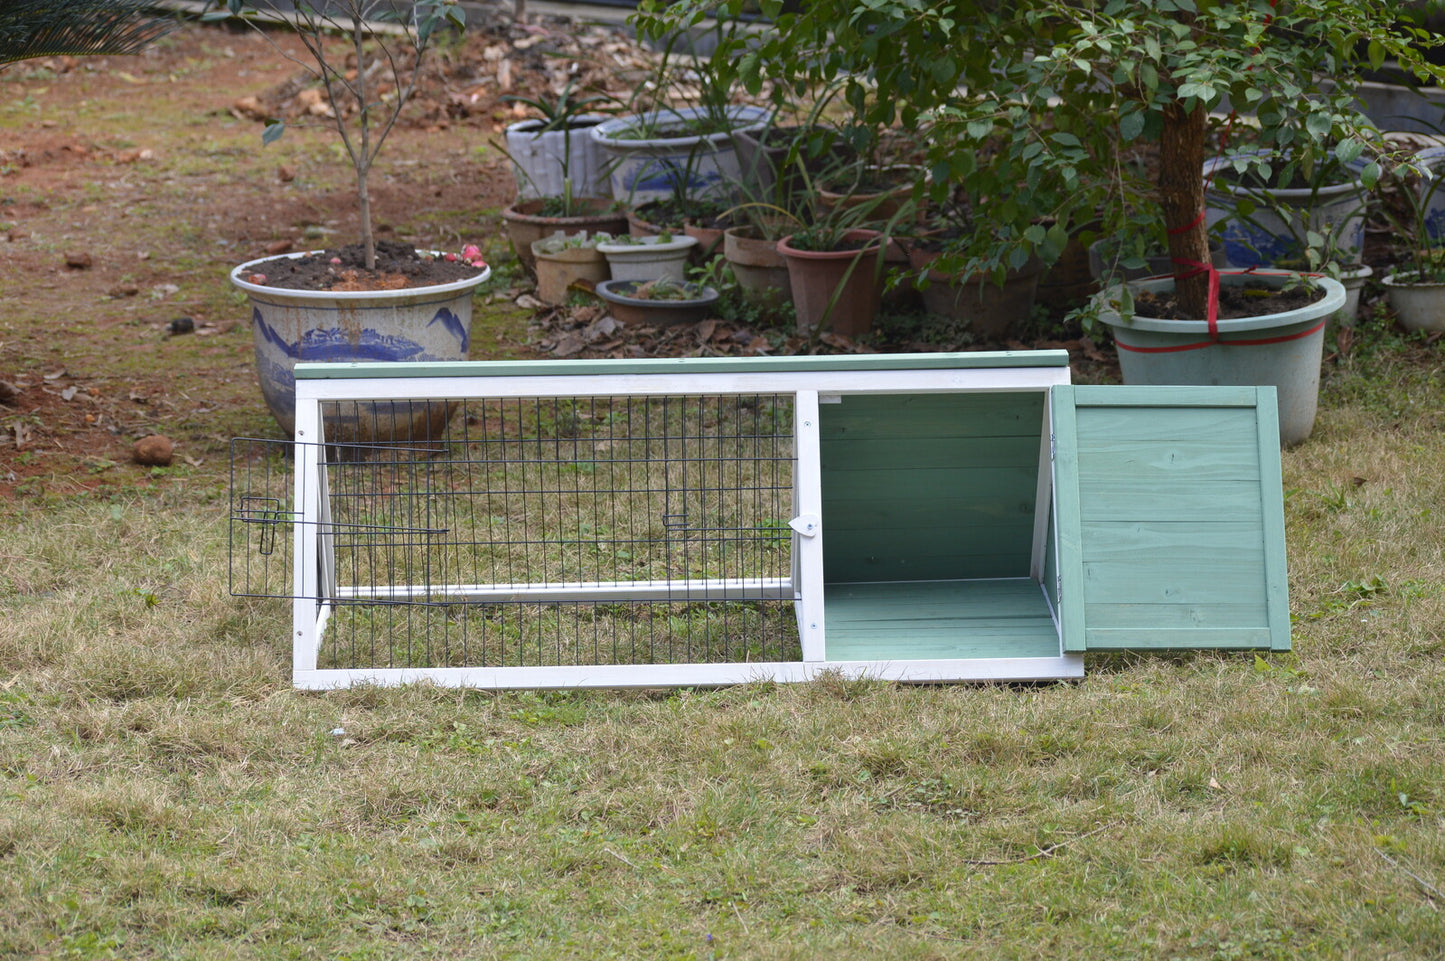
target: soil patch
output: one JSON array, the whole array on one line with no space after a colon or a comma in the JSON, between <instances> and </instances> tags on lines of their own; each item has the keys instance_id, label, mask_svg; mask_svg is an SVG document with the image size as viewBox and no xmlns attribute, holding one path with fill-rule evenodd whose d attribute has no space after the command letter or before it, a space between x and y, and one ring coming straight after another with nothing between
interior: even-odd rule
<instances>
[{"instance_id":1,"label":"soil patch","mask_svg":"<svg viewBox=\"0 0 1445 961\"><path fill-rule=\"evenodd\" d=\"M1248 283L1240 285L1220 285L1218 319L1235 319L1281 313L1306 307L1320 299L1324 293L1316 288L1295 287L1282 290L1265 285ZM1135 310L1137 315L1155 318L1177 320L1203 320L1182 310L1172 292L1164 293L1142 292L1135 295Z\"/></svg>"},{"instance_id":2,"label":"soil patch","mask_svg":"<svg viewBox=\"0 0 1445 961\"><path fill-rule=\"evenodd\" d=\"M409 244L378 240L375 246L375 268L367 269L364 244L359 243L300 256L278 257L254 265L252 272L243 278L252 283L281 289L323 291L376 291L405 289L451 283L476 277L482 270L455 253L424 256Z\"/></svg>"}]
</instances>

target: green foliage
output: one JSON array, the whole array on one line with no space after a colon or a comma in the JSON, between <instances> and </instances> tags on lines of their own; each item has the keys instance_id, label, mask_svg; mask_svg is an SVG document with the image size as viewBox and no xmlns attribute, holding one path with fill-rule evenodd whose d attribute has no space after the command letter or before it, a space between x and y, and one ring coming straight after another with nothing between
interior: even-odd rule
<instances>
[{"instance_id":1,"label":"green foliage","mask_svg":"<svg viewBox=\"0 0 1445 961\"><path fill-rule=\"evenodd\" d=\"M927 131L926 155L937 196L959 184L974 208L989 211L974 233L954 244L959 267L1000 272L1035 256L1055 261L1070 230L1089 223L1107 237L1158 236L1162 208L1165 228L1179 232L1203 209L1203 188L1160 208L1159 185L1130 163L1133 147L1179 132L1191 115L1230 104L1257 117L1253 147L1283 152L1307 176L1337 147L1355 155L1379 144L1378 132L1357 112L1349 82L1361 70L1390 58L1421 79L1439 79L1442 71L1426 62L1421 51L1439 40L1395 17L1397 5L1386 0L1321 0L1281 5L1259 0L1033 0L1004 4L974 0L822 0L795 8L770 0L759 5L776 27L758 34L728 34L707 68L758 95L767 87L779 109L835 82L852 122L877 129L892 124ZM648 0L635 20L643 35L659 36L700 23L707 15L742 16L750 0L686 0L673 4ZM1205 131L1202 125L1186 134L1201 153ZM1143 244L1129 241L1129 256L1141 252Z\"/></svg>"},{"instance_id":2,"label":"green foliage","mask_svg":"<svg viewBox=\"0 0 1445 961\"><path fill-rule=\"evenodd\" d=\"M141 0L10 0L0 6L0 65L38 57L119 54L133 54L166 33L174 26L174 20L151 15L152 4Z\"/></svg>"}]
</instances>

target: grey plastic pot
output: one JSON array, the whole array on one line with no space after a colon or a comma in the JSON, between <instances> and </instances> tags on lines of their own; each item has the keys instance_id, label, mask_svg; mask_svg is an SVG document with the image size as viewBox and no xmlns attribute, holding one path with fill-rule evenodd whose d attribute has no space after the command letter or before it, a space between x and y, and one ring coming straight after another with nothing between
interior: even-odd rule
<instances>
[{"instance_id":1,"label":"grey plastic pot","mask_svg":"<svg viewBox=\"0 0 1445 961\"><path fill-rule=\"evenodd\" d=\"M1445 331L1445 283L1423 283L1413 280L1408 280L1400 273L1393 273L1384 277L1382 282L1386 289L1390 304L1402 326L1411 331Z\"/></svg>"},{"instance_id":2,"label":"grey plastic pot","mask_svg":"<svg viewBox=\"0 0 1445 961\"><path fill-rule=\"evenodd\" d=\"M1324 334L1328 319L1345 304L1345 288L1333 278L1316 277L1312 280L1323 288L1323 295L1305 308L1269 315L1219 320L1213 333L1205 320L1175 320L1135 315L1127 322L1109 305L1118 303L1120 287L1116 285L1100 295L1099 319L1113 330L1124 382L1133 385L1268 385L1277 388L1281 445L1288 446L1301 442L1311 434L1316 416ZM1255 280L1278 288L1300 275L1287 272L1230 270L1220 272L1221 284L1241 285ZM1172 276L1131 282L1135 291L1167 292L1175 286Z\"/></svg>"}]
</instances>

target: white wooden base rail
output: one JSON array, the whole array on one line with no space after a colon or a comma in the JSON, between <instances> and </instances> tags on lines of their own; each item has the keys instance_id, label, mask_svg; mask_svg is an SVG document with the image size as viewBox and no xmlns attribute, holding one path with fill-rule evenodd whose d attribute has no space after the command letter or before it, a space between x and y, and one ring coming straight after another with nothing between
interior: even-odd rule
<instances>
[{"instance_id":1,"label":"white wooden base rail","mask_svg":"<svg viewBox=\"0 0 1445 961\"><path fill-rule=\"evenodd\" d=\"M1046 680L1081 676L1087 649L1289 648L1279 459L1272 388L1071 387L1063 351L794 358L430 364L298 365L295 444L239 439L232 453L231 592L292 599L294 684L305 689L421 681L474 688L650 687L806 680L824 671L910 681Z\"/></svg>"}]
</instances>

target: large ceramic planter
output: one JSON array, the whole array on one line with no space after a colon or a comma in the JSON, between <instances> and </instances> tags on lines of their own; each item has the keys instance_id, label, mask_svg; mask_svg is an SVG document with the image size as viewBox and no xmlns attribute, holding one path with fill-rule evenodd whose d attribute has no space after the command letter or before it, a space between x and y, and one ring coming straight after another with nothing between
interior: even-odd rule
<instances>
[{"instance_id":1,"label":"large ceramic planter","mask_svg":"<svg viewBox=\"0 0 1445 961\"><path fill-rule=\"evenodd\" d=\"M542 199L520 201L503 210L501 215L514 250L527 273L535 277L535 262L531 247L532 243L557 233L569 235L604 232L619 236L628 232L627 216L613 201L602 198L573 198L574 216L543 216L541 212L549 201Z\"/></svg>"},{"instance_id":2,"label":"large ceramic planter","mask_svg":"<svg viewBox=\"0 0 1445 961\"><path fill-rule=\"evenodd\" d=\"M778 241L778 249L788 263L790 286L797 316L797 327L801 331L823 328L848 337L857 337L870 329L880 306L883 286L883 265L884 251L880 234L874 231L856 230L848 232L847 239L866 245L859 249L816 251L798 249L791 245L791 236Z\"/></svg>"},{"instance_id":3,"label":"large ceramic planter","mask_svg":"<svg viewBox=\"0 0 1445 961\"><path fill-rule=\"evenodd\" d=\"M255 284L246 279L266 257L240 265L230 273L231 282L249 295L257 374L265 401L286 436L295 434L295 365L299 362L420 362L465 360L468 354L473 291L490 277L490 268L467 280L426 287L384 291L318 291L290 290ZM416 405L406 402L378 402L352 405L326 418L327 441L342 443L366 443L428 438L441 434L450 412L446 404ZM288 255L297 259L306 253Z\"/></svg>"},{"instance_id":4,"label":"large ceramic planter","mask_svg":"<svg viewBox=\"0 0 1445 961\"><path fill-rule=\"evenodd\" d=\"M694 284L682 285L693 295L686 299L676 300L656 299L632 296L643 282L627 280L609 280L597 285L596 293L607 303L614 318L624 324L661 326L697 322L707 318L721 295L713 287Z\"/></svg>"},{"instance_id":5,"label":"large ceramic planter","mask_svg":"<svg viewBox=\"0 0 1445 961\"><path fill-rule=\"evenodd\" d=\"M548 239L532 243L537 280L536 294L539 299L549 304L560 304L566 301L568 292L573 284L595 285L609 279L609 267L605 255L594 246L565 247L558 250L548 250Z\"/></svg>"},{"instance_id":6,"label":"large ceramic planter","mask_svg":"<svg viewBox=\"0 0 1445 961\"><path fill-rule=\"evenodd\" d=\"M592 128L590 134L608 155L612 197L633 206L682 193L695 198L727 198L741 173L732 134L739 129L761 128L769 115L765 109L747 106L732 106L726 112L727 129L695 133L712 116L706 108L689 108L613 118ZM639 136L638 131L651 131L650 136Z\"/></svg>"},{"instance_id":7,"label":"large ceramic planter","mask_svg":"<svg viewBox=\"0 0 1445 961\"><path fill-rule=\"evenodd\" d=\"M564 196L565 181L571 179L571 195L581 197L606 196L610 190L605 153L590 135L591 129L607 118L601 115L588 115L572 119L568 130L538 131L546 122L537 118L510 124L505 131L506 150L513 164L519 200Z\"/></svg>"},{"instance_id":8,"label":"large ceramic planter","mask_svg":"<svg viewBox=\"0 0 1445 961\"><path fill-rule=\"evenodd\" d=\"M690 254L698 242L695 237L664 235L633 237L629 243L599 243L598 250L607 258L612 280L633 280L643 282L651 280L666 279L680 283L684 281Z\"/></svg>"},{"instance_id":9,"label":"large ceramic planter","mask_svg":"<svg viewBox=\"0 0 1445 961\"><path fill-rule=\"evenodd\" d=\"M1122 376L1126 384L1155 385L1272 385L1278 390L1280 441L1287 446L1301 442L1311 434L1316 414L1324 332L1329 318L1345 304L1345 288L1332 278L1318 277L1313 280L1324 288L1323 296L1305 308L1271 315L1218 320L1213 331L1206 320L1174 320L1136 315L1126 323L1107 304L1118 301L1118 286L1102 294L1100 319L1112 329L1117 347ZM1239 285L1259 281L1278 288L1299 275L1283 272L1226 271L1220 274L1221 284ZM1174 289L1173 277L1161 277L1134 282L1129 286L1138 291L1165 292Z\"/></svg>"},{"instance_id":10,"label":"large ceramic planter","mask_svg":"<svg viewBox=\"0 0 1445 961\"><path fill-rule=\"evenodd\" d=\"M776 309L793 302L787 261L778 248L778 241L761 238L756 228L744 226L730 228L724 232L724 254L745 301L769 309Z\"/></svg>"},{"instance_id":11,"label":"large ceramic planter","mask_svg":"<svg viewBox=\"0 0 1445 961\"><path fill-rule=\"evenodd\" d=\"M1015 324L1028 320L1035 302L1039 279L1043 271L1043 262L1033 256L1020 268L1007 272L1002 286L986 275L974 275L962 278L932 268L940 254L912 246L909 250L910 265L916 273L926 273L927 284L920 289L924 308L928 313L966 324L969 331L980 341L995 342L1004 338Z\"/></svg>"},{"instance_id":12,"label":"large ceramic planter","mask_svg":"<svg viewBox=\"0 0 1445 961\"><path fill-rule=\"evenodd\" d=\"M1232 183L1225 177L1234 171L1230 159L1222 157L1208 160L1203 168L1206 181L1206 222L1212 232L1220 221L1224 222L1219 231L1230 267L1272 266L1301 255L1298 239L1311 230L1333 238L1339 260L1360 261L1364 238L1366 196L1360 176L1369 159L1362 157L1345 165L1351 179L1341 183L1312 188L1270 188ZM1248 198L1257 206L1247 219L1238 214L1239 199Z\"/></svg>"},{"instance_id":13,"label":"large ceramic planter","mask_svg":"<svg viewBox=\"0 0 1445 961\"><path fill-rule=\"evenodd\" d=\"M1422 178L1417 190L1424 231L1432 246L1438 246L1445 241L1445 180L1445 147L1430 147L1417 152L1416 161L1434 176L1430 178Z\"/></svg>"},{"instance_id":14,"label":"large ceramic planter","mask_svg":"<svg viewBox=\"0 0 1445 961\"><path fill-rule=\"evenodd\" d=\"M1411 280L1399 273L1393 273L1383 278L1382 283L1386 289L1389 302L1400 324L1410 331L1445 331L1445 283L1423 283Z\"/></svg>"}]
</instances>

